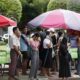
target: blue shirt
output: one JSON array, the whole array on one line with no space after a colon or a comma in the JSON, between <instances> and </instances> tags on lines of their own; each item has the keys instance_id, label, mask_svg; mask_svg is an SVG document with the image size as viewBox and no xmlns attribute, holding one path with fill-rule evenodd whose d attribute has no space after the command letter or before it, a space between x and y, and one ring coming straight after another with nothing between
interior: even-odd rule
<instances>
[{"instance_id":1,"label":"blue shirt","mask_svg":"<svg viewBox=\"0 0 80 80\"><path fill-rule=\"evenodd\" d=\"M28 47L24 40L21 38L20 39L20 51L27 51L28 49ZM27 38L25 35L24 36Z\"/></svg>"}]
</instances>

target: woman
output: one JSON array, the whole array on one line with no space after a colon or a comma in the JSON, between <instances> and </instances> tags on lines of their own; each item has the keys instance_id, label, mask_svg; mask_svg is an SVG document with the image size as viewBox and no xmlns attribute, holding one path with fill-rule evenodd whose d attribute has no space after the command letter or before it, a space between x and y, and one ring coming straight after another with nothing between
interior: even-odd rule
<instances>
[{"instance_id":1,"label":"woman","mask_svg":"<svg viewBox=\"0 0 80 80\"><path fill-rule=\"evenodd\" d=\"M37 73L39 66L39 49L40 41L40 37L38 33L35 33L30 40L30 45L32 49L31 60L31 66L30 75L29 76L30 80L32 80L36 79L37 80Z\"/></svg>"},{"instance_id":2,"label":"woman","mask_svg":"<svg viewBox=\"0 0 80 80\"><path fill-rule=\"evenodd\" d=\"M69 62L68 52L67 45L67 39L64 37L61 42L60 44L59 51L59 77L63 79L62 80L64 80L64 79L67 80L69 76L70 77L71 76Z\"/></svg>"},{"instance_id":3,"label":"woman","mask_svg":"<svg viewBox=\"0 0 80 80\"><path fill-rule=\"evenodd\" d=\"M78 55L77 66L77 74L80 75L80 36L77 36L77 51Z\"/></svg>"},{"instance_id":4,"label":"woman","mask_svg":"<svg viewBox=\"0 0 80 80\"><path fill-rule=\"evenodd\" d=\"M43 42L43 49L44 47L43 51L43 55L42 58L43 56L42 61L42 67L43 75L46 76L50 76L49 70L52 66L52 49L53 47L51 38L52 34L52 33L48 31L46 34L47 35Z\"/></svg>"}]
</instances>

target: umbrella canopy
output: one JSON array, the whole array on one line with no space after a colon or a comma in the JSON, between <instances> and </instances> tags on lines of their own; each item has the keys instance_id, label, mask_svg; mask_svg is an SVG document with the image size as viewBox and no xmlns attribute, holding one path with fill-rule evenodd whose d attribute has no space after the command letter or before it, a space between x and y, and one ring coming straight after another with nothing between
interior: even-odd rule
<instances>
[{"instance_id":1,"label":"umbrella canopy","mask_svg":"<svg viewBox=\"0 0 80 80\"><path fill-rule=\"evenodd\" d=\"M80 31L79 31L68 29L67 31L68 35L79 36L80 36Z\"/></svg>"},{"instance_id":2,"label":"umbrella canopy","mask_svg":"<svg viewBox=\"0 0 80 80\"><path fill-rule=\"evenodd\" d=\"M57 10L49 11L40 15L29 22L28 21L28 26L32 27L33 28L40 26L40 27L47 28L59 28L68 29L79 30L80 32L80 14L77 13L72 11L61 9L55 9Z\"/></svg>"},{"instance_id":3,"label":"umbrella canopy","mask_svg":"<svg viewBox=\"0 0 80 80\"><path fill-rule=\"evenodd\" d=\"M16 22L2 15L0 15L0 28L6 26L16 26Z\"/></svg>"}]
</instances>

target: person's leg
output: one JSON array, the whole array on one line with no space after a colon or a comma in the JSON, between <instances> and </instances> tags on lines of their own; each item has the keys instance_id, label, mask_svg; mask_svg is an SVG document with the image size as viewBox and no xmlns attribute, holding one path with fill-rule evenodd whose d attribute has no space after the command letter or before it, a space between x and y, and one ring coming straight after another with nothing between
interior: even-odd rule
<instances>
[{"instance_id":1,"label":"person's leg","mask_svg":"<svg viewBox=\"0 0 80 80\"><path fill-rule=\"evenodd\" d=\"M80 61L78 61L77 66L77 74L80 75Z\"/></svg>"},{"instance_id":2,"label":"person's leg","mask_svg":"<svg viewBox=\"0 0 80 80\"><path fill-rule=\"evenodd\" d=\"M37 78L37 72L39 68L39 52L37 50L36 56L37 54L36 64L37 62L36 67L35 74L34 78Z\"/></svg>"},{"instance_id":3,"label":"person's leg","mask_svg":"<svg viewBox=\"0 0 80 80\"><path fill-rule=\"evenodd\" d=\"M27 66L28 60L23 60L22 63L22 74L25 75L26 73Z\"/></svg>"},{"instance_id":4,"label":"person's leg","mask_svg":"<svg viewBox=\"0 0 80 80\"><path fill-rule=\"evenodd\" d=\"M35 52L33 52L31 58L31 68L29 78L34 78L35 76L37 63L37 53Z\"/></svg>"},{"instance_id":5,"label":"person's leg","mask_svg":"<svg viewBox=\"0 0 80 80\"><path fill-rule=\"evenodd\" d=\"M28 60L27 53L26 52L22 52L23 56L22 63L22 74L25 75L26 75L27 66Z\"/></svg>"},{"instance_id":6,"label":"person's leg","mask_svg":"<svg viewBox=\"0 0 80 80\"><path fill-rule=\"evenodd\" d=\"M51 77L50 68L46 68L47 75L50 77Z\"/></svg>"},{"instance_id":7,"label":"person's leg","mask_svg":"<svg viewBox=\"0 0 80 80\"><path fill-rule=\"evenodd\" d=\"M9 79L7 80L13 80L13 77L15 77L15 74L17 62L17 54L13 51L11 51L11 62L9 66Z\"/></svg>"},{"instance_id":8,"label":"person's leg","mask_svg":"<svg viewBox=\"0 0 80 80\"><path fill-rule=\"evenodd\" d=\"M16 75L19 79L20 73L21 71L22 73L22 57L20 56L18 56L17 65L16 71Z\"/></svg>"}]
</instances>

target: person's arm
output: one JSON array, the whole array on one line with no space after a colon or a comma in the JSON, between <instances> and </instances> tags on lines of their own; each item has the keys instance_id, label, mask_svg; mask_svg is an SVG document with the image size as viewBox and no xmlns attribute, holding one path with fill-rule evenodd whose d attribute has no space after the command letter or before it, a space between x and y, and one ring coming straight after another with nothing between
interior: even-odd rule
<instances>
[{"instance_id":1,"label":"person's arm","mask_svg":"<svg viewBox=\"0 0 80 80\"><path fill-rule=\"evenodd\" d=\"M35 45L32 38L31 37L30 42L31 47L35 47Z\"/></svg>"},{"instance_id":2,"label":"person's arm","mask_svg":"<svg viewBox=\"0 0 80 80\"><path fill-rule=\"evenodd\" d=\"M51 44L50 40L46 40L45 43L48 48L51 48Z\"/></svg>"},{"instance_id":3,"label":"person's arm","mask_svg":"<svg viewBox=\"0 0 80 80\"><path fill-rule=\"evenodd\" d=\"M21 55L21 53L18 47L14 45L13 46L14 50L15 50L17 55Z\"/></svg>"},{"instance_id":4,"label":"person's arm","mask_svg":"<svg viewBox=\"0 0 80 80\"><path fill-rule=\"evenodd\" d=\"M51 48L51 44L47 44L47 47L50 48Z\"/></svg>"},{"instance_id":5,"label":"person's arm","mask_svg":"<svg viewBox=\"0 0 80 80\"><path fill-rule=\"evenodd\" d=\"M13 43L13 49L15 50L17 55L21 55L21 53L19 49L19 47L16 42L16 39L14 38L12 39Z\"/></svg>"}]
</instances>

